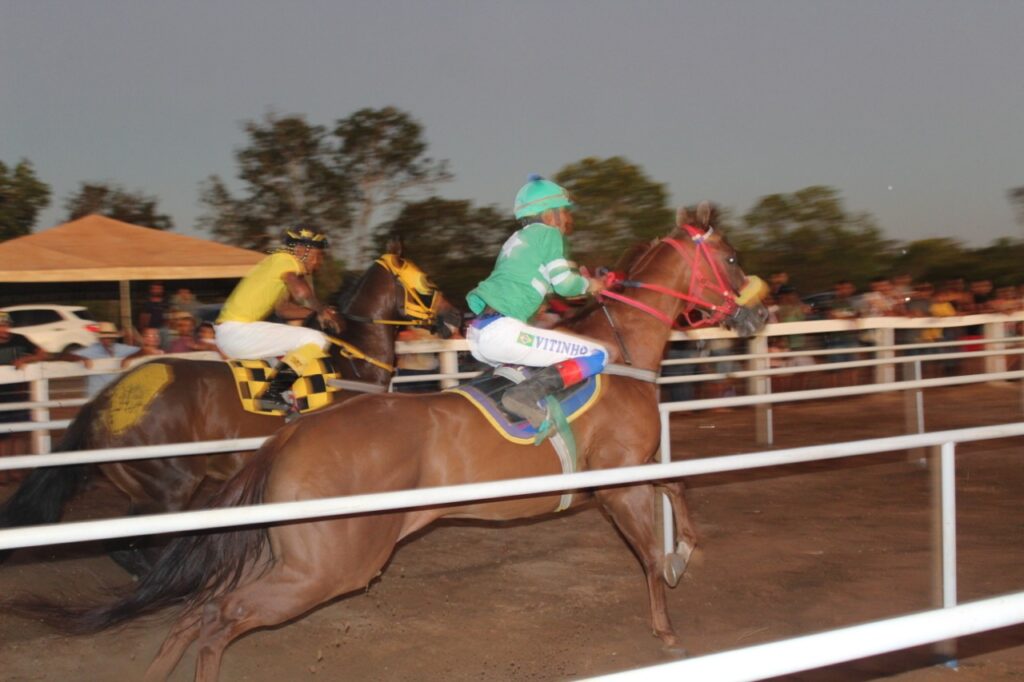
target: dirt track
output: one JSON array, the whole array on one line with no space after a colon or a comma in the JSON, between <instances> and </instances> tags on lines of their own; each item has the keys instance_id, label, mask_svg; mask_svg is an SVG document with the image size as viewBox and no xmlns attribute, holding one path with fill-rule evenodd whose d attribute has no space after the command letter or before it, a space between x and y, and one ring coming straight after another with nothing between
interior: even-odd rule
<instances>
[{"instance_id":1,"label":"dirt track","mask_svg":"<svg viewBox=\"0 0 1024 682\"><path fill-rule=\"evenodd\" d=\"M598 511L592 508L568 515L499 527L470 524L442 524L403 544L381 578L368 591L339 600L288 626L247 636L227 651L222 679L258 682L323 678L361 680L567 680L672 660L650 633L645 589L638 563ZM703 545L680 586L669 594L670 613L689 652L703 654L930 608L930 477L927 468L899 453L850 460L701 477L691 481L689 498ZM958 451L959 596L964 601L1024 589L1024 472L1021 439L963 445ZM0 680L137 680L165 633L165 626L155 622L121 632L75 639L63 638L30 621L0 613ZM930 650L923 649L860 661L790 678L804 680L868 680L891 676L899 680L1020 680L1024 674L1024 625L961 641L959 672L930 665ZM901 434L902 397L884 396L775 408L775 432L779 448ZM0 569L0 595L19 588L81 590L126 582L123 574L93 546L20 551ZM933 390L925 395L929 430L1021 421L1021 387L996 386ZM757 450L749 410L676 416L672 434L677 456L706 456ZM72 519L120 514L124 503L100 480L72 507ZM191 680L192 651L172 679ZM0 485L0 500L14 489Z\"/></svg>"}]
</instances>

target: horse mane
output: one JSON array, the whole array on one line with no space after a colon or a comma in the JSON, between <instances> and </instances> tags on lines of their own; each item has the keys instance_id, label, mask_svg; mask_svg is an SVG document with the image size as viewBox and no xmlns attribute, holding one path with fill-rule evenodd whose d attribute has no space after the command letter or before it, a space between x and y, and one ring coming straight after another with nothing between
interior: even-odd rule
<instances>
[{"instance_id":1,"label":"horse mane","mask_svg":"<svg viewBox=\"0 0 1024 682\"><path fill-rule=\"evenodd\" d=\"M343 275L341 284L335 294L331 297L335 302L335 307L340 311L344 311L348 305L357 294L365 282L368 278L372 266L358 276L347 272Z\"/></svg>"}]
</instances>

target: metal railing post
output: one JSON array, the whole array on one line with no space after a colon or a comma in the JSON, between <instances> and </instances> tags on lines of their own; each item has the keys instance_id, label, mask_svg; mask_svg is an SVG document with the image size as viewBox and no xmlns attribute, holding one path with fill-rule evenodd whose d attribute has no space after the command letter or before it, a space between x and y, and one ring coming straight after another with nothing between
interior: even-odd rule
<instances>
[{"instance_id":1,"label":"metal railing post","mask_svg":"<svg viewBox=\"0 0 1024 682\"><path fill-rule=\"evenodd\" d=\"M33 454L48 454L51 450L51 436L49 430L37 430L32 432L31 439L31 450ZM49 380L42 376L40 371L40 376L30 382L30 400L34 402L43 402L49 400ZM45 422L50 421L50 407L42 406L31 409L31 418L33 422Z\"/></svg>"},{"instance_id":2,"label":"metal railing post","mask_svg":"<svg viewBox=\"0 0 1024 682\"><path fill-rule=\"evenodd\" d=\"M755 406L755 424L756 442L761 445L771 445L773 440L771 423L772 415L769 405L763 404ZM758 335L749 339L747 345L747 354L763 356L752 358L748 361L748 368L752 371L764 370L770 366L767 358L768 346L767 335ZM747 389L749 395L764 395L770 393L769 378L764 376L748 378Z\"/></svg>"},{"instance_id":3,"label":"metal railing post","mask_svg":"<svg viewBox=\"0 0 1024 682\"><path fill-rule=\"evenodd\" d=\"M984 358L984 372L989 373L1002 372L1007 370L1007 360L1006 356L998 355L994 355ZM1006 337L1006 323L1002 322L984 323L983 328L984 337L988 340L995 339L1002 339ZM994 343L986 345L986 349L993 350L1003 350L1008 346L1004 343Z\"/></svg>"},{"instance_id":4,"label":"metal railing post","mask_svg":"<svg viewBox=\"0 0 1024 682\"><path fill-rule=\"evenodd\" d=\"M892 328L881 328L874 330L873 334L876 347L885 347L894 345L895 335L895 330ZM890 383L895 381L895 367L891 364L880 364L875 369L875 383ZM882 350L874 352L876 359L886 359L895 357L895 351L891 350Z\"/></svg>"},{"instance_id":5,"label":"metal railing post","mask_svg":"<svg viewBox=\"0 0 1024 682\"><path fill-rule=\"evenodd\" d=\"M673 512L670 500L667 494L661 493L662 521L665 556L675 552L675 538ZM671 448L670 425L671 413L659 411L660 421L660 440L659 461L663 464L671 464Z\"/></svg>"},{"instance_id":6,"label":"metal railing post","mask_svg":"<svg viewBox=\"0 0 1024 682\"><path fill-rule=\"evenodd\" d=\"M439 372L443 374L453 374L458 373L458 351L443 351L439 353ZM440 384L442 389L454 387L459 384L458 379L441 379Z\"/></svg>"}]
</instances>

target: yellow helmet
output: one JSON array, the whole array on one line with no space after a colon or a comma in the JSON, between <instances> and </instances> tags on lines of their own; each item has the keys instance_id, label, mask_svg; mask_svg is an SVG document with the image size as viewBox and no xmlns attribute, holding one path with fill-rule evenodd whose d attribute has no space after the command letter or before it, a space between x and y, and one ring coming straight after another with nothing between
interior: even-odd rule
<instances>
[{"instance_id":1,"label":"yellow helmet","mask_svg":"<svg viewBox=\"0 0 1024 682\"><path fill-rule=\"evenodd\" d=\"M286 247L291 248L298 246L305 246L322 250L328 248L329 244L326 235L312 228L301 226L297 226L294 228L286 230L285 234L284 243Z\"/></svg>"}]
</instances>

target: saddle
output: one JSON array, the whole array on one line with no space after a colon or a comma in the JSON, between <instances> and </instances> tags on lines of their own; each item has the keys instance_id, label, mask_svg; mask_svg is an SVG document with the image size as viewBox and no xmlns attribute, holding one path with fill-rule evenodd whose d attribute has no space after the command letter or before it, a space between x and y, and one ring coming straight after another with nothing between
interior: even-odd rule
<instances>
[{"instance_id":1,"label":"saddle","mask_svg":"<svg viewBox=\"0 0 1024 682\"><path fill-rule=\"evenodd\" d=\"M540 444L551 430L543 427L539 430L523 419L508 412L501 406L501 396L507 389L526 378L539 368L515 366L502 366L483 374L467 383L447 390L460 395L470 401L487 420L505 439L518 444ZM562 390L548 398L556 422L564 415L565 422L570 423L583 414L596 403L603 389L602 377L598 374L580 383Z\"/></svg>"},{"instance_id":2,"label":"saddle","mask_svg":"<svg viewBox=\"0 0 1024 682\"><path fill-rule=\"evenodd\" d=\"M560 462L563 473L573 473L578 465L575 441L570 424L596 403L603 391L603 383L600 373L580 383L557 392L546 398L551 418L538 429L532 426L528 421L510 413L501 404L501 398L505 390L527 378L531 373L540 369L517 366L502 366L488 372L465 384L447 390L462 396L470 401L503 438L515 443L541 445L550 435L550 441ZM559 512L569 508L573 499L573 492L567 491L562 494L554 511Z\"/></svg>"},{"instance_id":3,"label":"saddle","mask_svg":"<svg viewBox=\"0 0 1024 682\"><path fill-rule=\"evenodd\" d=\"M311 412L330 404L332 398L331 394L341 389L331 383L340 379L340 375L336 372L327 358L320 358L308 363L303 369L301 376L294 382L291 388L295 398L295 404L300 413ZM242 407L247 412L271 416L287 416L284 410L263 410L258 407L258 399L267 389L277 370L267 360L227 360L228 364L232 370Z\"/></svg>"}]
</instances>

